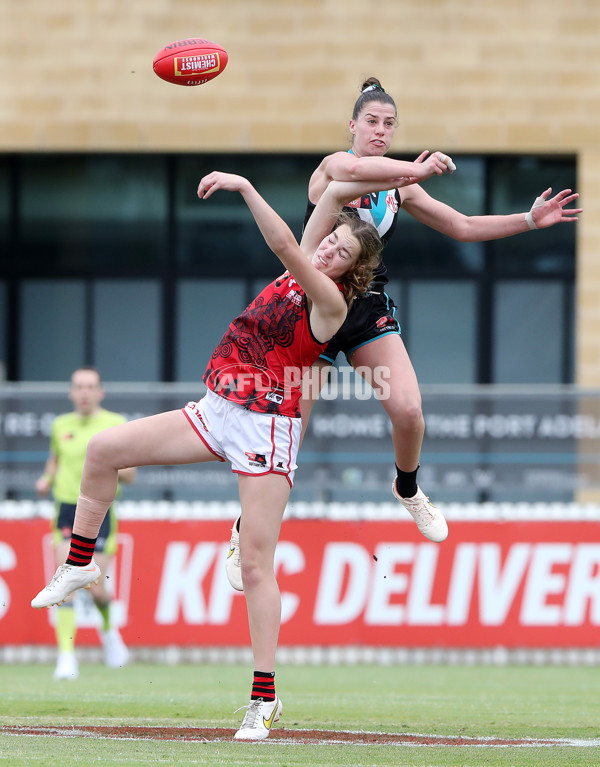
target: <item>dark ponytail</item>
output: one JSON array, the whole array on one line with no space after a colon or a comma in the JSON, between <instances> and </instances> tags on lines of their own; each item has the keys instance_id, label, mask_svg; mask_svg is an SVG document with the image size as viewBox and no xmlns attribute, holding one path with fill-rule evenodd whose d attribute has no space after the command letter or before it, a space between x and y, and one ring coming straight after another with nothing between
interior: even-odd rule
<instances>
[{"instance_id":1,"label":"dark ponytail","mask_svg":"<svg viewBox=\"0 0 600 767\"><path fill-rule=\"evenodd\" d=\"M365 104L374 101L391 105L397 114L397 109L393 99L383 88L379 80L374 77L370 77L361 85L361 94L355 103L352 115L352 120L357 120Z\"/></svg>"}]
</instances>

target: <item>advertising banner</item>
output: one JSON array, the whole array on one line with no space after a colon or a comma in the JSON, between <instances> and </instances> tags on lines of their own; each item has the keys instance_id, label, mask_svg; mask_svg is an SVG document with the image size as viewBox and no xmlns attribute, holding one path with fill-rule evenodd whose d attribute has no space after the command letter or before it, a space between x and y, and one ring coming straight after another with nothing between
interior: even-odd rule
<instances>
[{"instance_id":1,"label":"advertising banner","mask_svg":"<svg viewBox=\"0 0 600 767\"><path fill-rule=\"evenodd\" d=\"M275 564L282 598L281 645L296 646L451 647L461 648L596 647L600 628L600 523L596 521L450 521L450 537L441 545L424 540L411 521L348 521L291 519L283 523ZM249 642L244 596L230 588L224 571L231 521L124 520L120 523L118 566L108 576L114 591L114 618L129 646L247 646ZM53 644L53 610L35 611L29 602L55 570L47 519L0 520L0 645ZM98 643L93 628L97 619L92 605L77 604L83 616L78 643Z\"/></svg>"}]
</instances>

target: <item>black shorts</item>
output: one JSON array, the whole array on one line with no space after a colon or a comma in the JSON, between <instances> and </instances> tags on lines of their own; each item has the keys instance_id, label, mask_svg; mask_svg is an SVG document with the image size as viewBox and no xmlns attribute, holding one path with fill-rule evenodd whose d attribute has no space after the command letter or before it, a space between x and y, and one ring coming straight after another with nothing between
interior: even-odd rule
<instances>
[{"instance_id":1,"label":"black shorts","mask_svg":"<svg viewBox=\"0 0 600 767\"><path fill-rule=\"evenodd\" d=\"M333 363L339 352L343 352L349 362L352 354L356 349L390 333L400 334L400 326L396 317L397 308L394 302L384 291L380 293L369 293L355 300L343 325L329 343L320 358Z\"/></svg>"},{"instance_id":2,"label":"black shorts","mask_svg":"<svg viewBox=\"0 0 600 767\"><path fill-rule=\"evenodd\" d=\"M76 504L61 503L57 505L57 515L53 526L55 529L55 535L62 537L63 541L71 538L75 515L76 508ZM96 551L101 552L107 548L107 542L113 539L116 531L114 522L115 518L110 508L105 516L100 529L95 548Z\"/></svg>"}]
</instances>

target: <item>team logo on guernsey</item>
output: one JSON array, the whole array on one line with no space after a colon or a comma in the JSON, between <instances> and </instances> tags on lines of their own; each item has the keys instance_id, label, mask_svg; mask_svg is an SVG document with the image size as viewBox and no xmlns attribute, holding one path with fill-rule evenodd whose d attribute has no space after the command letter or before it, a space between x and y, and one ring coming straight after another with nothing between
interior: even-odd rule
<instances>
[{"instance_id":1,"label":"team logo on guernsey","mask_svg":"<svg viewBox=\"0 0 600 767\"><path fill-rule=\"evenodd\" d=\"M302 295L295 289L290 289L286 295L286 298L291 301L298 306L302 306L303 299Z\"/></svg>"},{"instance_id":2,"label":"team logo on guernsey","mask_svg":"<svg viewBox=\"0 0 600 767\"><path fill-rule=\"evenodd\" d=\"M248 462L250 466L266 467L267 463L265 455L251 452L245 452L245 454L249 460Z\"/></svg>"},{"instance_id":3,"label":"team logo on guernsey","mask_svg":"<svg viewBox=\"0 0 600 767\"><path fill-rule=\"evenodd\" d=\"M345 207L348 207L368 210L372 208L377 205L378 197L378 193L373 193L356 199L346 204Z\"/></svg>"}]
</instances>

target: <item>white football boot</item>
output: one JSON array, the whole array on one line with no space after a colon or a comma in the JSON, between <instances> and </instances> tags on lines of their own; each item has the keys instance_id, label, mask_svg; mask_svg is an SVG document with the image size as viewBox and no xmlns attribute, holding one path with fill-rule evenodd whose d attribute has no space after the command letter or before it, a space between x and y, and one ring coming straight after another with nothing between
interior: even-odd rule
<instances>
[{"instance_id":1,"label":"white football boot","mask_svg":"<svg viewBox=\"0 0 600 767\"><path fill-rule=\"evenodd\" d=\"M87 566L76 566L64 564L59 566L48 585L38 593L31 602L31 606L35 608L49 607L55 604L60 604L73 592L80 588L90 588L92 583L98 583L102 572L93 559Z\"/></svg>"},{"instance_id":2,"label":"white football boot","mask_svg":"<svg viewBox=\"0 0 600 767\"><path fill-rule=\"evenodd\" d=\"M253 741L265 740L269 735L273 723L279 720L282 710L282 701L276 696L274 701L265 701L261 698L251 701L247 707L247 710L240 728L235 734L234 739L238 740Z\"/></svg>"},{"instance_id":3,"label":"white football boot","mask_svg":"<svg viewBox=\"0 0 600 767\"><path fill-rule=\"evenodd\" d=\"M236 591L243 591L243 586L241 570L241 565L240 542L239 533L237 527L240 516L234 522L231 532L230 547L225 564L227 577L230 584Z\"/></svg>"},{"instance_id":4,"label":"white football boot","mask_svg":"<svg viewBox=\"0 0 600 767\"><path fill-rule=\"evenodd\" d=\"M410 498L404 498L399 495L396 488L396 479L393 480L392 492L396 498L412 516L420 532L428 539L435 542L442 542L448 537L448 528L447 523L443 515L434 505L430 503L429 499L418 487L416 494Z\"/></svg>"}]
</instances>

